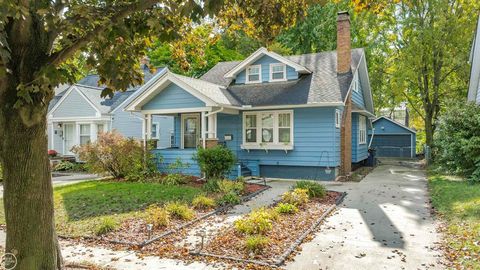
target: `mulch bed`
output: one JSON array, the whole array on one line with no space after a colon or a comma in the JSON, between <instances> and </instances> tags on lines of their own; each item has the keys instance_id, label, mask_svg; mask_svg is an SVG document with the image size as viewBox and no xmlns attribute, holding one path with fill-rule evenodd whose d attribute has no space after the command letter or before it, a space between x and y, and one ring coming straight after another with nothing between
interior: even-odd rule
<instances>
[{"instance_id":1,"label":"mulch bed","mask_svg":"<svg viewBox=\"0 0 480 270\"><path fill-rule=\"evenodd\" d=\"M289 215L282 215L279 220L273 223L273 229L265 235L270 241L267 247L259 254L248 253L244 246L245 236L237 232L233 226L228 228L207 244L201 253L205 253L230 257L239 259L260 261L270 264L274 264L297 240L304 232L311 228L324 213L335 204L337 199L341 196L341 193L329 191L326 197L320 200L311 200L308 204L295 214Z\"/></svg>"}]
</instances>

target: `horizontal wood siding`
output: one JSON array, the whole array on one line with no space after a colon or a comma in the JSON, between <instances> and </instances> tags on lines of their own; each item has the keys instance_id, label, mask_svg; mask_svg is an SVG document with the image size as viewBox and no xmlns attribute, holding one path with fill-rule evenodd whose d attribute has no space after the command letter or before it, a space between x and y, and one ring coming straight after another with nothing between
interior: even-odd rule
<instances>
[{"instance_id":1,"label":"horizontal wood siding","mask_svg":"<svg viewBox=\"0 0 480 270\"><path fill-rule=\"evenodd\" d=\"M360 79L358 79L357 87L358 91L352 91L352 99L353 103L362 108L365 108L365 104L363 90L361 84Z\"/></svg>"},{"instance_id":2,"label":"horizontal wood siding","mask_svg":"<svg viewBox=\"0 0 480 270\"><path fill-rule=\"evenodd\" d=\"M262 74L262 82L268 82L270 79L270 64L275 63L280 63L279 61L275 59L265 55L252 64L253 65L257 65L261 64L262 66L261 72ZM286 69L287 73L287 80L293 80L298 79L298 72L295 71L295 69L287 65ZM235 79L236 84L244 84L246 81L246 72L247 71L243 70L236 77L236 81Z\"/></svg>"},{"instance_id":3,"label":"horizontal wood siding","mask_svg":"<svg viewBox=\"0 0 480 270\"><path fill-rule=\"evenodd\" d=\"M97 112L90 104L78 91L74 89L74 90L69 93L62 102L53 113L53 117L95 117Z\"/></svg>"},{"instance_id":4,"label":"horizontal wood siding","mask_svg":"<svg viewBox=\"0 0 480 270\"><path fill-rule=\"evenodd\" d=\"M200 107L204 107L205 103L194 96L182 88L172 83L163 90L142 107L142 110L167 109L192 108Z\"/></svg>"},{"instance_id":5,"label":"horizontal wood siding","mask_svg":"<svg viewBox=\"0 0 480 270\"><path fill-rule=\"evenodd\" d=\"M166 149L162 150L154 150L152 151L156 157L159 170L162 172L168 173L177 172L188 175L200 176L200 169L197 163L193 158L194 153L196 153L196 149ZM175 163L178 159L187 166L173 169L168 166Z\"/></svg>"},{"instance_id":6,"label":"horizontal wood siding","mask_svg":"<svg viewBox=\"0 0 480 270\"><path fill-rule=\"evenodd\" d=\"M374 122L373 125L375 129L372 145L372 147L377 148L377 156L388 156L411 157L415 157L416 153L416 134L400 125L387 120L382 118ZM372 131L369 131L369 138L371 138Z\"/></svg>"},{"instance_id":7,"label":"horizontal wood siding","mask_svg":"<svg viewBox=\"0 0 480 270\"><path fill-rule=\"evenodd\" d=\"M367 158L368 158L368 135L367 138L367 143L365 144L359 144L359 114L357 113L353 113L352 116L352 162L355 163L359 162ZM368 128L369 124L367 118L367 135L368 133Z\"/></svg>"},{"instance_id":8,"label":"horizontal wood siding","mask_svg":"<svg viewBox=\"0 0 480 270\"><path fill-rule=\"evenodd\" d=\"M397 124L393 123L392 122L382 118L381 118L373 123L375 130L375 134L411 134L414 133Z\"/></svg>"},{"instance_id":9,"label":"horizontal wood siding","mask_svg":"<svg viewBox=\"0 0 480 270\"><path fill-rule=\"evenodd\" d=\"M112 128L116 130L121 134L126 137L138 138L142 138L142 114L137 113L126 112L119 108L115 113L113 117Z\"/></svg>"}]
</instances>

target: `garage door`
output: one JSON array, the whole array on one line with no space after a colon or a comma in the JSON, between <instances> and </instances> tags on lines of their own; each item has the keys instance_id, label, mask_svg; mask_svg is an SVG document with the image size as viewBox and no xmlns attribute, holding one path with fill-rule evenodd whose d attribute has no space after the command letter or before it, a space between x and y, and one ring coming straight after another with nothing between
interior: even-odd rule
<instances>
[{"instance_id":1,"label":"garage door","mask_svg":"<svg viewBox=\"0 0 480 270\"><path fill-rule=\"evenodd\" d=\"M405 158L411 157L411 134L401 135L385 135L374 135L372 144L372 148L376 148L376 155L379 157L407 157Z\"/></svg>"}]
</instances>

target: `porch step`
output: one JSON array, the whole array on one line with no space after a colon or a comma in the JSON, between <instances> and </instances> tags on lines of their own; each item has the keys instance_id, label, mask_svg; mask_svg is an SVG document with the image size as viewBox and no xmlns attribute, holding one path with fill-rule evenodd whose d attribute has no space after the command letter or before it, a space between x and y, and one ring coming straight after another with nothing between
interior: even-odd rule
<instances>
[{"instance_id":1,"label":"porch step","mask_svg":"<svg viewBox=\"0 0 480 270\"><path fill-rule=\"evenodd\" d=\"M242 164L241 165L241 175L244 176L252 176L252 171L246 166Z\"/></svg>"}]
</instances>

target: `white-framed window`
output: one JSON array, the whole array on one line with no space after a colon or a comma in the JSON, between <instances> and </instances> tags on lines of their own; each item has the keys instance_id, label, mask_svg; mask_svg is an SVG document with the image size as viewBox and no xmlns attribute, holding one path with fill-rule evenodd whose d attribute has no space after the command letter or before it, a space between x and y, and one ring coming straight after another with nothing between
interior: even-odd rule
<instances>
[{"instance_id":1,"label":"white-framed window","mask_svg":"<svg viewBox=\"0 0 480 270\"><path fill-rule=\"evenodd\" d=\"M274 64L270 64L270 80L271 82L278 81L285 81L286 79L286 65L282 63L272 63Z\"/></svg>"},{"instance_id":2,"label":"white-framed window","mask_svg":"<svg viewBox=\"0 0 480 270\"><path fill-rule=\"evenodd\" d=\"M335 111L335 126L336 128L340 128L341 126L341 111L337 109Z\"/></svg>"},{"instance_id":3,"label":"white-framed window","mask_svg":"<svg viewBox=\"0 0 480 270\"><path fill-rule=\"evenodd\" d=\"M242 147L245 149L293 149L293 110L281 110L279 111L270 111L248 112L243 112L243 143Z\"/></svg>"},{"instance_id":4,"label":"white-framed window","mask_svg":"<svg viewBox=\"0 0 480 270\"><path fill-rule=\"evenodd\" d=\"M262 81L261 74L261 65L252 65L246 68L246 83L259 83Z\"/></svg>"},{"instance_id":5,"label":"white-framed window","mask_svg":"<svg viewBox=\"0 0 480 270\"><path fill-rule=\"evenodd\" d=\"M352 87L355 92L358 92L359 91L358 82L358 78L356 74L355 74L352 81Z\"/></svg>"},{"instance_id":6,"label":"white-framed window","mask_svg":"<svg viewBox=\"0 0 480 270\"><path fill-rule=\"evenodd\" d=\"M359 144L366 144L367 136L366 121L366 117L364 116L359 116L359 132L358 136L359 138Z\"/></svg>"},{"instance_id":7,"label":"white-framed window","mask_svg":"<svg viewBox=\"0 0 480 270\"><path fill-rule=\"evenodd\" d=\"M90 142L91 140L91 135L90 128L91 128L90 124L80 124L79 127L79 131L80 145L84 145Z\"/></svg>"},{"instance_id":8,"label":"white-framed window","mask_svg":"<svg viewBox=\"0 0 480 270\"><path fill-rule=\"evenodd\" d=\"M158 139L159 137L159 123L155 122L153 124L152 122L151 137L153 139Z\"/></svg>"}]
</instances>

